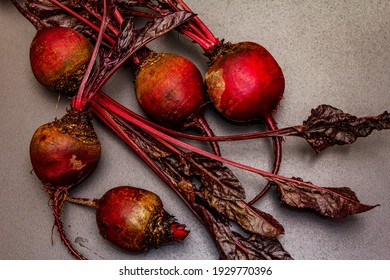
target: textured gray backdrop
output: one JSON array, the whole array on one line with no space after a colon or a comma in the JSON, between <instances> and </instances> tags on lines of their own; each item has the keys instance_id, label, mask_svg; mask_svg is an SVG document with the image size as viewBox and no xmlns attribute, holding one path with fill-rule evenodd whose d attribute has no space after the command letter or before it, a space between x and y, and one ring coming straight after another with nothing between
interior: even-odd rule
<instances>
[{"instance_id":1,"label":"textured gray backdrop","mask_svg":"<svg viewBox=\"0 0 390 280\"><path fill-rule=\"evenodd\" d=\"M324 103L329 104L355 115L374 115L390 109L390 2L386 0L359 1L310 0L233 0L187 0L187 2L219 37L234 42L248 40L260 43L272 53L283 69L286 79L285 96L275 117L280 127L299 124L310 114L310 109ZM1 99L0 120L0 180L0 259L73 259L61 243L56 232L52 235L53 218L48 206L48 199L31 170L28 153L29 141L35 129L40 125L63 115L70 102L62 97L57 105L57 96L40 86L35 80L30 70L28 57L29 45L35 33L34 29L15 9L8 1L0 0L0 95ZM382 205L370 212L339 220L326 219L305 211L293 211L279 205L275 192L268 193L256 206L271 214L283 224L286 232L279 240L295 259L390 259L390 171L390 130L376 133L349 146L330 148L317 156L302 140L287 138L283 146L283 161L280 173L287 176L298 176L308 181L328 187L349 186L357 193L363 203ZM93 210L67 205L64 212L64 222L69 238L86 257L92 259L217 259L218 255L213 243L204 227L194 218L181 201L118 140L96 121L95 126L103 145L103 156L97 171L86 181L71 192L74 196L99 197L109 188L120 185L132 185L149 189L161 195L167 209L191 229L191 233L184 243L170 245L142 254L133 254L118 250L101 238L96 229ZM272 153L269 139L221 144L223 154L232 159L268 170L272 163ZM197 46L184 37L173 32L150 45L154 49L180 53L195 62L204 74L206 60ZM104 88L107 92L134 110L140 112L133 93L133 75L125 69L118 72ZM209 108L205 115L217 134L237 133L263 129L262 125L230 125ZM265 182L255 175L234 169L247 190L249 199Z\"/></svg>"}]
</instances>

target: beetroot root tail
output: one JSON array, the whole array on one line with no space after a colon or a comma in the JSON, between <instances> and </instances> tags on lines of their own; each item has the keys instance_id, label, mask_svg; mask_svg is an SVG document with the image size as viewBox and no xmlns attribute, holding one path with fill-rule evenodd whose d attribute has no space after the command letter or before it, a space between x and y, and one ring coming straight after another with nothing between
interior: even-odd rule
<instances>
[{"instance_id":1,"label":"beetroot root tail","mask_svg":"<svg viewBox=\"0 0 390 280\"><path fill-rule=\"evenodd\" d=\"M52 202L52 206L51 206L55 220L55 224L58 230L61 239L63 243L69 251L76 259L81 260L86 260L86 258L74 248L73 247L70 241L67 239L66 234L63 228L63 224L61 220L61 215L62 207L69 189L64 187L65 188L58 188L53 192L52 193L51 198Z\"/></svg>"}]
</instances>

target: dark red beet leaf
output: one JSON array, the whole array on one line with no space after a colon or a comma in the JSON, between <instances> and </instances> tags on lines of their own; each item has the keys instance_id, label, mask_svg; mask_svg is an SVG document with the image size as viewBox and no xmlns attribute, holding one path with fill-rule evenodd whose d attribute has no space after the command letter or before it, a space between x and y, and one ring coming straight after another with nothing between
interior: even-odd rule
<instances>
[{"instance_id":1,"label":"dark red beet leaf","mask_svg":"<svg viewBox=\"0 0 390 280\"><path fill-rule=\"evenodd\" d=\"M358 117L351 115L329 105L321 105L314 109L313 109L309 117L303 124L303 129L300 133L317 153L333 145L341 145L350 144L356 141L358 137L365 137L371 134L375 130L390 129L390 113L385 112L380 115L371 117Z\"/></svg>"},{"instance_id":2,"label":"dark red beet leaf","mask_svg":"<svg viewBox=\"0 0 390 280\"><path fill-rule=\"evenodd\" d=\"M242 237L239 233L234 233L235 237L235 242L240 242L242 245L242 247L245 246L245 250L242 250L245 255L247 259L253 259L276 260L291 260L293 259L289 253L285 250L277 238L271 237L263 237L259 235L252 235L247 238Z\"/></svg>"},{"instance_id":3,"label":"dark red beet leaf","mask_svg":"<svg viewBox=\"0 0 390 280\"><path fill-rule=\"evenodd\" d=\"M251 235L250 237L246 238L236 232L232 231L230 225L217 216L212 214L204 206L197 206L200 213L204 218L204 223L207 224L209 229L214 237L219 253L219 258L225 260L291 260L292 258L288 252L284 250L284 249L276 237L263 237L259 235Z\"/></svg>"},{"instance_id":4,"label":"dark red beet leaf","mask_svg":"<svg viewBox=\"0 0 390 280\"><path fill-rule=\"evenodd\" d=\"M191 161L192 167L191 174L199 176L202 183L205 187L211 191L213 195L226 200L230 200L245 199L245 191L241 184L237 178L230 169L225 166L220 162L197 154L193 154L187 159Z\"/></svg>"},{"instance_id":5,"label":"dark red beet leaf","mask_svg":"<svg viewBox=\"0 0 390 280\"><path fill-rule=\"evenodd\" d=\"M207 201L207 204L218 212L221 216L229 218L239 224L242 228L251 233L253 233L268 237L276 237L284 233L284 228L276 219L269 214L261 211L249 205L241 200L234 201L221 199L215 196L205 188L201 188L197 193L203 200Z\"/></svg>"},{"instance_id":6,"label":"dark red beet leaf","mask_svg":"<svg viewBox=\"0 0 390 280\"><path fill-rule=\"evenodd\" d=\"M315 186L310 183L303 182L300 178L294 178L294 181L286 181L275 178L268 178L277 186L281 202L293 207L311 209L322 215L333 218L339 218L368 211L380 205L375 205L373 206L360 203L360 202L355 193L351 189L346 187L336 188L328 188Z\"/></svg>"},{"instance_id":7,"label":"dark red beet leaf","mask_svg":"<svg viewBox=\"0 0 390 280\"><path fill-rule=\"evenodd\" d=\"M92 29L85 25L80 21L75 18L71 15L65 12L60 8L52 4L46 0L24 0L25 7L28 11L37 16L43 22L49 26L59 26L68 27L73 29L79 32L88 38L96 38L96 33L94 33ZM74 1L61 1L62 4L65 5L84 17L85 18L93 22L95 21L84 8L79 5ZM98 27L100 23L96 23Z\"/></svg>"}]
</instances>

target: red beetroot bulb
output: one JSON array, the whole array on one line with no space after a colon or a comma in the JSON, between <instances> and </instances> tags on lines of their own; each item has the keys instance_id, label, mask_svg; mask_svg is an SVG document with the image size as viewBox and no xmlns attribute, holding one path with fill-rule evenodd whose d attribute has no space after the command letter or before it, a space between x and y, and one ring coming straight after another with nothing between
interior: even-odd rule
<instances>
[{"instance_id":1,"label":"red beetroot bulb","mask_svg":"<svg viewBox=\"0 0 390 280\"><path fill-rule=\"evenodd\" d=\"M53 91L69 95L74 95L77 91L85 73L87 67L92 55L93 50L93 46L88 39L78 32L70 28L64 27L45 27L38 30L36 35L33 40L30 47L30 62L33 74L40 83Z\"/></svg>"},{"instance_id":2,"label":"red beetroot bulb","mask_svg":"<svg viewBox=\"0 0 390 280\"><path fill-rule=\"evenodd\" d=\"M189 60L179 55L170 53L158 53L153 52L137 67L135 83L135 90L138 102L143 110L154 120L164 125L180 129L189 124L193 118L197 117L201 112L206 100L204 89L203 77L197 67Z\"/></svg>"},{"instance_id":3,"label":"red beetroot bulb","mask_svg":"<svg viewBox=\"0 0 390 280\"><path fill-rule=\"evenodd\" d=\"M156 247L168 242L179 240L184 240L189 233L182 224L176 223L173 217L164 210L162 202L158 195L150 191L144 189L128 186L121 186L112 189L105 193L103 197L97 201L96 219L100 234L106 239L119 247L130 251L137 252L144 251L150 248Z\"/></svg>"},{"instance_id":4,"label":"red beetroot bulb","mask_svg":"<svg viewBox=\"0 0 390 280\"><path fill-rule=\"evenodd\" d=\"M95 169L100 157L101 151L101 145L94 130L88 113L79 111L75 109L71 109L61 118L40 126L35 132L30 143L30 157L34 172L44 185L51 186L73 186L82 180Z\"/></svg>"},{"instance_id":5,"label":"red beetroot bulb","mask_svg":"<svg viewBox=\"0 0 390 280\"><path fill-rule=\"evenodd\" d=\"M285 80L281 69L272 55L263 47L257 43L249 42L235 43L237 44L227 43L218 44L207 54L210 58L210 65L205 75L205 81L208 94L216 109L227 118L234 121L249 121L268 119L277 108L280 101L282 99L285 86Z\"/></svg>"},{"instance_id":6,"label":"red beetroot bulb","mask_svg":"<svg viewBox=\"0 0 390 280\"><path fill-rule=\"evenodd\" d=\"M135 91L138 102L143 111L154 121L164 126L177 130L188 128L194 128L198 130L203 134L210 136L215 135L204 117L203 105L207 104L204 84L202 75L194 63L182 56L171 53L158 53L151 51L147 47L137 53L137 58L134 62L136 70L135 79ZM220 155L220 149L218 143L210 141L210 143L215 154Z\"/></svg>"}]
</instances>

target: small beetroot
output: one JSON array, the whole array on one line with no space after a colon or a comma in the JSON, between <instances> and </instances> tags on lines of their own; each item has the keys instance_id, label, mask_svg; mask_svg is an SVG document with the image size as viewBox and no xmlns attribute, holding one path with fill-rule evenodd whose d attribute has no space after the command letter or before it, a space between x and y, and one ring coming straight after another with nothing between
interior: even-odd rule
<instances>
[{"instance_id":1,"label":"small beetroot","mask_svg":"<svg viewBox=\"0 0 390 280\"><path fill-rule=\"evenodd\" d=\"M134 252L141 252L156 247L160 246L165 243L178 240L183 241L189 233L183 224L176 223L174 217L169 214L164 210L162 201L158 195L145 189L128 186L120 186L111 189L105 193L101 199L92 199L74 198L67 196L66 200L70 202L95 208L97 225L100 233L104 238L121 248Z\"/></svg>"},{"instance_id":2,"label":"small beetroot","mask_svg":"<svg viewBox=\"0 0 390 280\"><path fill-rule=\"evenodd\" d=\"M13 4L22 15L36 28L37 32L30 46L30 62L32 71L36 79L44 86L56 92L72 96L76 93L81 83L93 53L93 46L89 40L77 31L69 27L55 26L52 23L43 21L38 15L34 13L35 9L30 10L25 6L29 3L20 4L17 0L10 0ZM39 3L35 8L39 7L44 8L45 4L49 4L48 10L54 8L48 3Z\"/></svg>"},{"instance_id":3,"label":"small beetroot","mask_svg":"<svg viewBox=\"0 0 390 280\"><path fill-rule=\"evenodd\" d=\"M143 189L127 186L114 188L110 190L99 200L96 215L97 222L100 234L106 239L120 247L132 251L144 251L150 248L155 247L167 242L175 240L182 240L187 236L189 232L185 230L185 226L174 222L174 218L165 211L161 199L154 193Z\"/></svg>"},{"instance_id":4,"label":"small beetroot","mask_svg":"<svg viewBox=\"0 0 390 280\"><path fill-rule=\"evenodd\" d=\"M215 136L204 116L204 107L207 102L202 74L193 62L180 55L165 52L157 53L145 48L137 53L137 57L140 62L135 64L136 71L135 80L135 92L139 105L150 118L164 126L178 130L188 128L194 128L198 129L204 134L208 136ZM215 154L220 155L220 150L219 145L215 142L210 142Z\"/></svg>"}]
</instances>

